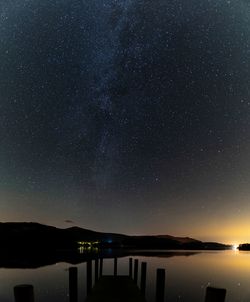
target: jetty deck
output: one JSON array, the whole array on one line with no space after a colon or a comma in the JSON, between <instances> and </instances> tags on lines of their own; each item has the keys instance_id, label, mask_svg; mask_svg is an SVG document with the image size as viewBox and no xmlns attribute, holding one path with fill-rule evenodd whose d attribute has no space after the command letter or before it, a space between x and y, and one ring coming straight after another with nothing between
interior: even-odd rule
<instances>
[{"instance_id":1,"label":"jetty deck","mask_svg":"<svg viewBox=\"0 0 250 302\"><path fill-rule=\"evenodd\" d=\"M86 300L86 302L98 302L102 301L117 302L117 301L122 302L146 302L146 301L137 285L129 276L124 276L120 275L118 276L102 276L95 285Z\"/></svg>"}]
</instances>

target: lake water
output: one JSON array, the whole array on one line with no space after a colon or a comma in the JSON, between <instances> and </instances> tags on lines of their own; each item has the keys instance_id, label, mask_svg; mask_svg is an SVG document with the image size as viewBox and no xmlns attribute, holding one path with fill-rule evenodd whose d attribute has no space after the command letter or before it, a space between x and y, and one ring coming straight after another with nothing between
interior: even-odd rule
<instances>
[{"instance_id":1,"label":"lake water","mask_svg":"<svg viewBox=\"0 0 250 302\"><path fill-rule=\"evenodd\" d=\"M183 301L204 301L205 289L208 285L225 288L227 289L226 302L241 302L250 301L250 252L242 252L229 250L227 251L199 251L185 255L181 252L167 253L158 257L138 256L132 258L147 262L147 279L146 296L148 302L154 302L155 290L156 268L166 268L166 301L172 302ZM35 302L68 302L68 268L73 265L64 262L33 269L0 268L0 302L14 302L13 287L18 284L33 284L35 291ZM83 302L86 295L86 263L77 264L78 271L79 301ZM129 257L118 258L118 274L128 274L128 267ZM103 274L113 274L113 259L104 259Z\"/></svg>"}]
</instances>

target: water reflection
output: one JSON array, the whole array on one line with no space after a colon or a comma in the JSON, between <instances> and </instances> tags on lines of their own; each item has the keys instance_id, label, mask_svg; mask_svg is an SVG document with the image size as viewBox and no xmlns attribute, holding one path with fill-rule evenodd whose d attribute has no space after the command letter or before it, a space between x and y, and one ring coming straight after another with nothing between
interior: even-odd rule
<instances>
[{"instance_id":1,"label":"water reflection","mask_svg":"<svg viewBox=\"0 0 250 302\"><path fill-rule=\"evenodd\" d=\"M88 260L93 260L97 258L112 258L116 257L137 256L167 257L184 256L191 256L200 252L192 251L183 251L141 250L116 250L108 249L100 251L98 248L84 246L86 247L81 247L77 250L73 251L62 251L58 252L48 251L43 251L36 250L19 252L15 251L11 252L10 251L4 252L3 250L0 254L0 268L38 268L44 266L51 265L62 262L66 262L70 264L78 264L86 262Z\"/></svg>"},{"instance_id":2,"label":"water reflection","mask_svg":"<svg viewBox=\"0 0 250 302\"><path fill-rule=\"evenodd\" d=\"M81 254L85 255L87 253L98 254L99 250L100 249L96 247L86 246L82 246L78 248L78 252Z\"/></svg>"},{"instance_id":3,"label":"water reflection","mask_svg":"<svg viewBox=\"0 0 250 302\"><path fill-rule=\"evenodd\" d=\"M204 251L190 252L176 251L163 253L162 251L153 256L153 251L148 251L139 256L139 251L133 251L133 253L140 262L144 261L148 263L147 270L147 276L146 297L149 302L154 302L156 269L161 268L166 268L166 300L172 302L183 301L187 302L192 301L204 301L205 288L209 285L228 289L227 290L226 302L241 302L250 300L250 252L226 251ZM0 282L0 301L7 302L13 301L13 288L16 284L27 283L33 284L35 289L35 297L37 302L68 302L68 270L70 263L62 262L37 268L10 268L3 267L3 260L1 257ZM79 301L83 301L86 294L86 262L77 264L78 269ZM128 255L118 258L118 274L128 274ZM103 274L113 274L113 251L104 261ZM24 267L27 263L25 259L23 266L19 262L20 267ZM140 280L140 271L139 273L138 280Z\"/></svg>"}]
</instances>

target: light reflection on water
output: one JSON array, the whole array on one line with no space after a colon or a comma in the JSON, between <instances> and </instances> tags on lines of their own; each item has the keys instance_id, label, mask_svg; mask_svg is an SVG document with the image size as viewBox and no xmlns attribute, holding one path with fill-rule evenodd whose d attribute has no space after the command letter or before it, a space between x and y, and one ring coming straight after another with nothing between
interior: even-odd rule
<instances>
[{"instance_id":1,"label":"light reflection on water","mask_svg":"<svg viewBox=\"0 0 250 302\"><path fill-rule=\"evenodd\" d=\"M196 254L188 256L183 255L171 257L135 257L141 262L147 262L147 282L146 295L149 302L154 302L156 269L161 268L166 268L166 300L171 302L186 301L204 301L205 289L207 285L226 288L227 292L226 302L242 302L250 300L250 252L226 251L203 251ZM68 302L68 268L72 265L65 263L60 263L35 269L0 269L0 302L13 302L13 287L18 284L33 284L35 289L35 302ZM86 263L77 265L78 271L79 301L84 301L86 290ZM128 274L128 257L118 258L118 274ZM104 259L103 274L113 274L113 259ZM140 281L140 272L138 279Z\"/></svg>"}]
</instances>

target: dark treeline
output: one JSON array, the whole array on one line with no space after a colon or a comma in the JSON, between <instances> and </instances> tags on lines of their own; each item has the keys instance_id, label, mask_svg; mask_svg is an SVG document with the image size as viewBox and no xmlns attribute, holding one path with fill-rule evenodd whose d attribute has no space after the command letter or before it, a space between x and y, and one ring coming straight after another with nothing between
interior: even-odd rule
<instances>
[{"instance_id":1,"label":"dark treeline","mask_svg":"<svg viewBox=\"0 0 250 302\"><path fill-rule=\"evenodd\" d=\"M243 243L245 244L240 244L238 248L240 250L244 250L249 251L250 249L250 243Z\"/></svg>"}]
</instances>

